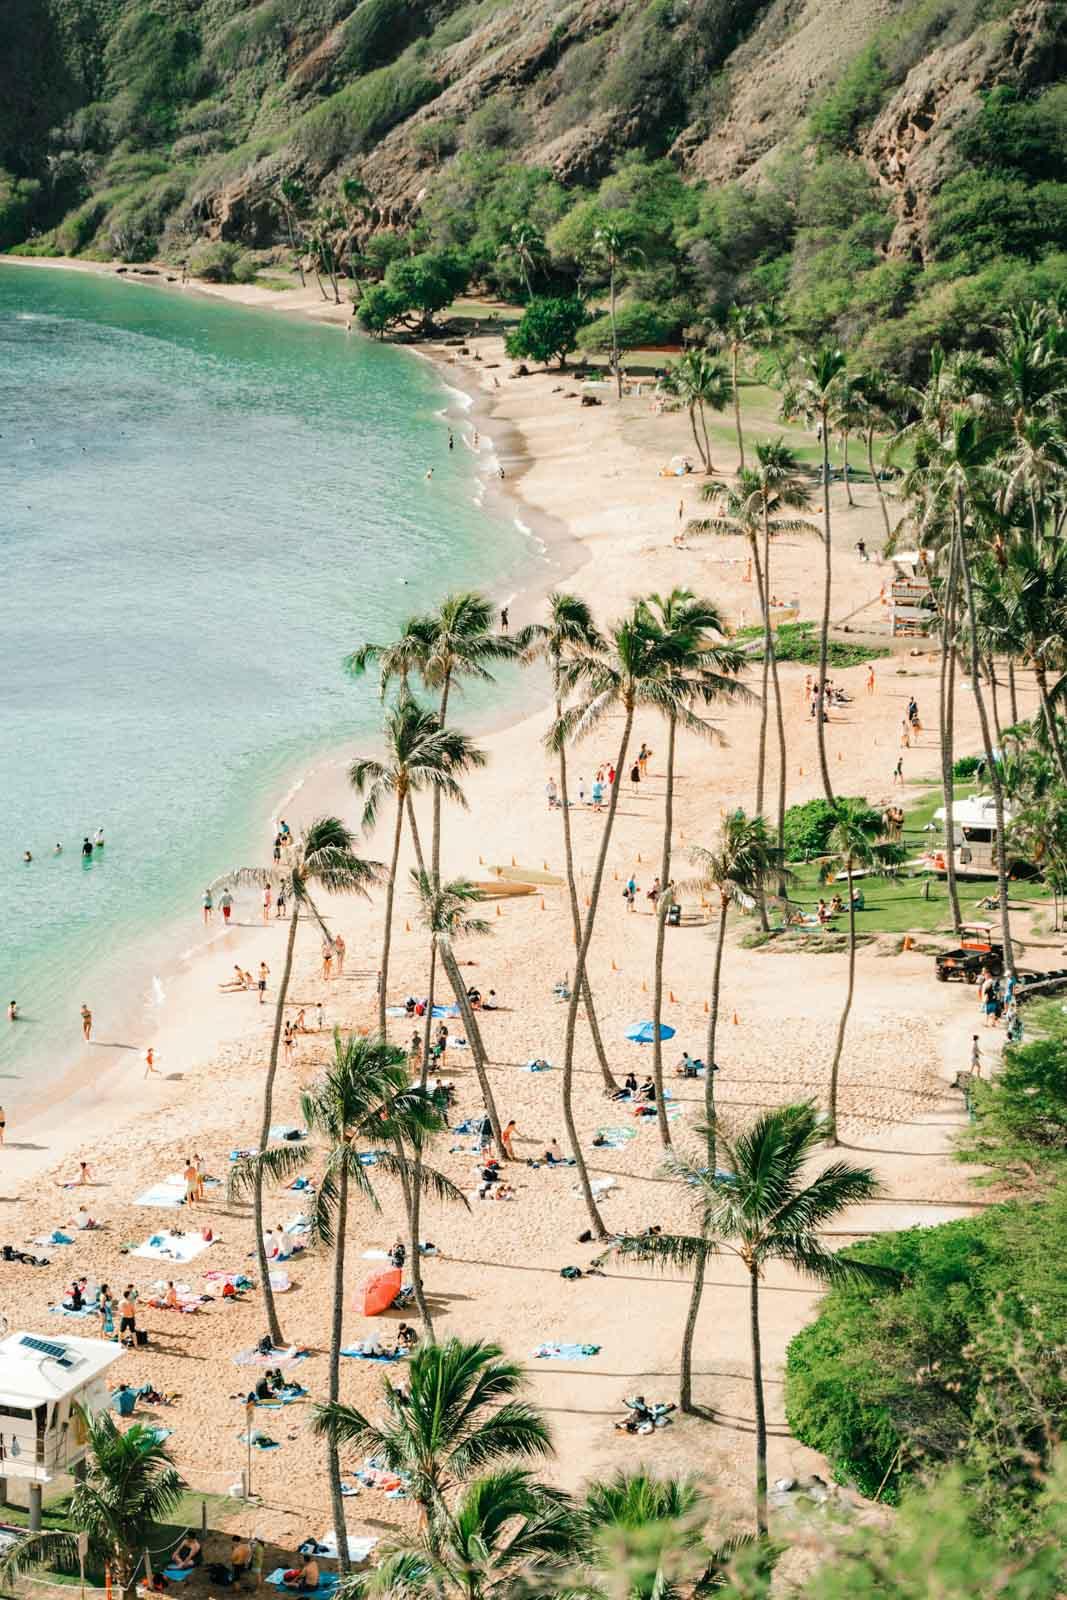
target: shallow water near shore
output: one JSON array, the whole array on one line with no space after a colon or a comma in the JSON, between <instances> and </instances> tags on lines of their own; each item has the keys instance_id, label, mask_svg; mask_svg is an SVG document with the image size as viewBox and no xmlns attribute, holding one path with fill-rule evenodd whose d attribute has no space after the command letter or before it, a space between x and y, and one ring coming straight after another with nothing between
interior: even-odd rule
<instances>
[{"instance_id":1,"label":"shallow water near shore","mask_svg":"<svg viewBox=\"0 0 1067 1600\"><path fill-rule=\"evenodd\" d=\"M139 1045L167 998L154 973L205 935L198 910L204 883L234 864L267 861L274 809L300 774L330 751L374 739L378 716L376 683L347 681L340 660L365 638L388 638L407 613L433 604L447 588L476 586L506 594L544 561L541 550L504 514L479 509L478 461L464 445L461 416L441 417L449 398L433 370L400 351L281 317L91 275L5 266L0 278L0 662L3 703L3 837L0 843L0 1000L18 999L21 1023L0 1022L0 1101L24 1103L77 1053L81 1001L93 1006L100 1038ZM106 848L83 862L80 843L102 826ZM465 715L489 706L485 692L464 702ZM107 1025L122 1015L121 1041Z\"/></svg>"}]
</instances>

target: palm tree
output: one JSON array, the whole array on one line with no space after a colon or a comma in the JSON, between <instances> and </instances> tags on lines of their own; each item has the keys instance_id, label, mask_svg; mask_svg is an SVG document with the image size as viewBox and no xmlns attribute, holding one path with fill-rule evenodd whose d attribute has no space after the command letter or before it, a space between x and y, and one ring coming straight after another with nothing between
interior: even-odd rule
<instances>
[{"instance_id":1,"label":"palm tree","mask_svg":"<svg viewBox=\"0 0 1067 1600\"><path fill-rule=\"evenodd\" d=\"M892 540L892 533L887 502L880 473L876 464L874 442L879 429L895 428L899 415L899 392L880 374L869 371L855 375L851 384L858 424L863 430L868 472L876 491L887 544Z\"/></svg>"},{"instance_id":2,"label":"palm tree","mask_svg":"<svg viewBox=\"0 0 1067 1600\"><path fill-rule=\"evenodd\" d=\"M250 884L284 889L290 908L285 960L278 988L270 1053L264 1082L262 1119L258 1148L260 1155L267 1149L272 1118L273 1090L278 1062L286 1001L292 970L298 925L304 909L314 918L327 942L332 938L311 893L313 887L332 895L360 894L367 897L369 887L380 879L381 863L364 860L355 853L355 837L339 819L327 816L311 822L289 849L289 860L273 868L239 868L217 881L217 886ZM254 1225L259 1272L270 1335L276 1348L284 1342L271 1285L264 1241L261 1178L252 1184Z\"/></svg>"},{"instance_id":3,"label":"palm tree","mask_svg":"<svg viewBox=\"0 0 1067 1600\"><path fill-rule=\"evenodd\" d=\"M400 640L389 646L364 645L346 660L348 671L358 675L376 660L383 687L391 679L417 672L428 689L440 694L436 715L443 729L448 725L448 698L461 678L474 678L483 683L494 682L488 664L515 659L519 649L518 641L493 631L494 608L483 595L468 591L445 596L435 612L409 619ZM437 884L442 874L442 790L434 788L434 836L430 850L430 873Z\"/></svg>"},{"instance_id":4,"label":"palm tree","mask_svg":"<svg viewBox=\"0 0 1067 1600\"><path fill-rule=\"evenodd\" d=\"M612 338L612 367L616 378L618 399L622 399L622 372L619 354L616 321L617 293L617 275L619 267L627 260L641 253L628 240L623 230L607 220L596 227L593 236L594 252L605 262L609 277L609 315Z\"/></svg>"},{"instance_id":5,"label":"palm tree","mask_svg":"<svg viewBox=\"0 0 1067 1600\"><path fill-rule=\"evenodd\" d=\"M719 917L711 977L706 1043L705 1122L709 1132L709 1164L714 1167L716 1159L715 1133L716 1119L714 1082L716 1042L721 1000L721 982L727 920L731 908L750 910L764 892L773 874L790 877L781 852L770 837L764 817L749 817L739 808L725 815L714 847L695 846L688 852L699 873L683 887L706 896L718 896Z\"/></svg>"},{"instance_id":6,"label":"palm tree","mask_svg":"<svg viewBox=\"0 0 1067 1600\"><path fill-rule=\"evenodd\" d=\"M88 1533L91 1556L110 1567L111 1577L120 1600L133 1600L141 1557L158 1526L171 1520L186 1487L155 1429L138 1422L121 1432L109 1412L94 1414L74 1402L70 1426L82 1429L88 1443L84 1472L75 1478L68 1509L70 1528ZM78 1567L77 1532L48 1531L22 1536L0 1556L0 1582L5 1584L43 1563L62 1565L67 1571Z\"/></svg>"},{"instance_id":7,"label":"palm tree","mask_svg":"<svg viewBox=\"0 0 1067 1600\"><path fill-rule=\"evenodd\" d=\"M308 204L308 195L306 187L301 181L293 177L283 177L278 184L277 203L283 214L286 226L289 242L296 259L302 287L306 286L306 281L303 263L303 240L298 245L297 232L297 224L302 214L306 212Z\"/></svg>"},{"instance_id":8,"label":"palm tree","mask_svg":"<svg viewBox=\"0 0 1067 1600\"><path fill-rule=\"evenodd\" d=\"M355 282L357 294L362 292L354 268L354 242L359 231L371 216L373 209L373 198L370 189L360 175L350 174L341 178L338 187L338 196L342 226L338 255L340 261L347 262L349 276Z\"/></svg>"},{"instance_id":9,"label":"palm tree","mask_svg":"<svg viewBox=\"0 0 1067 1600\"><path fill-rule=\"evenodd\" d=\"M767 1534L767 1437L764 1401L758 1287L769 1263L779 1261L820 1282L831 1283L850 1278L874 1282L896 1282L895 1273L825 1251L818 1232L850 1206L875 1198L880 1188L873 1171L836 1161L804 1183L805 1164L821 1142L823 1130L813 1104L807 1103L782 1107L762 1114L748 1131L736 1138L718 1134L730 1172L721 1177L709 1166L671 1157L673 1173L692 1190L700 1220L696 1234L627 1239L619 1244L621 1254L689 1269L713 1252L736 1255L748 1272L756 1453L756 1530L760 1539Z\"/></svg>"},{"instance_id":10,"label":"palm tree","mask_svg":"<svg viewBox=\"0 0 1067 1600\"><path fill-rule=\"evenodd\" d=\"M517 1397L524 1381L521 1366L503 1357L499 1346L482 1341L465 1342L452 1337L442 1344L426 1344L416 1349L408 1365L406 1392L398 1392L387 1377L383 1384L384 1419L373 1422L355 1407L333 1402L315 1407L315 1428L339 1447L350 1445L381 1458L388 1470L405 1476L436 1555L445 1528L452 1496L481 1472L519 1458L547 1457L552 1449L548 1427L538 1410Z\"/></svg>"},{"instance_id":11,"label":"palm tree","mask_svg":"<svg viewBox=\"0 0 1067 1600\"><path fill-rule=\"evenodd\" d=\"M445 1126L431 1098L423 1090L409 1088L406 1055L381 1040L371 1041L335 1031L333 1060L323 1080L301 1096L301 1113L309 1132L323 1136L327 1146L324 1172L310 1210L310 1234L334 1251L333 1301L328 1390L330 1403L338 1402L343 1325L348 1215L352 1191L378 1211L381 1205L357 1147L359 1141L375 1140L378 1170L409 1185L415 1173L403 1154L376 1147L396 1139L399 1126L409 1124L428 1134ZM282 1183L307 1162L307 1148L288 1143L236 1164L230 1187L237 1192L265 1178ZM341 1570L349 1569L345 1513L337 1448L328 1438L328 1464L333 1513ZM441 1174L423 1167L421 1183L441 1198L464 1199L461 1193Z\"/></svg>"},{"instance_id":12,"label":"palm tree","mask_svg":"<svg viewBox=\"0 0 1067 1600\"><path fill-rule=\"evenodd\" d=\"M905 857L901 845L883 840L880 817L864 801L842 797L835 802L832 825L827 840L826 849L831 859L826 864L827 882L843 871L847 881L849 936L846 998L839 1023L831 1069L828 1138L829 1143L838 1144L837 1127L838 1078L846 1030L854 995L856 938L854 892L854 874L858 869L867 874L882 873L900 864Z\"/></svg>"},{"instance_id":13,"label":"palm tree","mask_svg":"<svg viewBox=\"0 0 1067 1600\"><path fill-rule=\"evenodd\" d=\"M660 634L666 694L661 707L668 726L664 820L654 966L653 1005L653 1066L660 1137L665 1147L671 1143L663 1089L662 1042L660 1034L663 1006L663 970L666 921L672 897L670 892L676 748L678 725L696 736L722 743L724 738L715 724L697 714L693 706L706 707L718 701L751 698L737 678L746 665L744 653L724 642L725 625L717 607L708 599L698 599L689 589L676 587L665 598L655 593L638 604L649 625Z\"/></svg>"},{"instance_id":14,"label":"palm tree","mask_svg":"<svg viewBox=\"0 0 1067 1600\"><path fill-rule=\"evenodd\" d=\"M379 982L379 1032L383 1039L387 1036L386 1015L389 963L398 860L408 796L426 789L439 790L453 803L467 807L457 776L485 764L485 757L461 731L443 728L436 715L405 694L385 715L386 761L359 757L348 770L351 785L365 799L362 826L367 833L374 827L381 802L388 796L395 797L396 809L392 850L386 889L385 916Z\"/></svg>"},{"instance_id":15,"label":"palm tree","mask_svg":"<svg viewBox=\"0 0 1067 1600\"><path fill-rule=\"evenodd\" d=\"M583 658L584 671L576 703L564 711L554 730L552 744L556 749L569 738L580 740L602 724L605 718L623 711L623 725L608 806L589 896L589 905L576 955L575 972L566 1020L564 1073L573 1073L576 1019L600 897L635 713L640 704L661 713L673 696L665 686L663 641L639 604L610 631L604 649ZM589 1184L576 1131L571 1123L567 1130L593 1232L599 1240L607 1235Z\"/></svg>"},{"instance_id":16,"label":"palm tree","mask_svg":"<svg viewBox=\"0 0 1067 1600\"><path fill-rule=\"evenodd\" d=\"M520 270L528 299L532 297L532 274L545 263L546 251L543 233L531 222L516 222L511 225L508 238L501 247L500 255L513 256Z\"/></svg>"},{"instance_id":17,"label":"palm tree","mask_svg":"<svg viewBox=\"0 0 1067 1600\"><path fill-rule=\"evenodd\" d=\"M579 1552L580 1526L564 1493L537 1481L525 1468L505 1465L468 1482L432 1533L426 1530L389 1548L373 1573L359 1580L358 1594L373 1600L419 1600L431 1593L445 1600L502 1600L524 1590L540 1593L541 1585L559 1579L565 1562Z\"/></svg>"},{"instance_id":18,"label":"palm tree","mask_svg":"<svg viewBox=\"0 0 1067 1600\"><path fill-rule=\"evenodd\" d=\"M552 682L554 709L553 730L562 718L564 692L580 677L584 664L603 650L603 641L595 626L589 606L579 596L555 590L548 597L549 619L546 624L528 624L517 636L525 661L530 662L543 656L548 661ZM573 854L566 744L561 742L555 750L559 767L559 803L563 829L565 868L571 911L574 943L576 948L581 938L581 919ZM597 1057L606 1089L614 1091L617 1087L608 1063L594 1006L590 982L586 972L583 983L583 999ZM565 1080L562 1093L566 1104L571 1092L571 1084ZM551 749L553 736L551 730L546 741Z\"/></svg>"},{"instance_id":19,"label":"palm tree","mask_svg":"<svg viewBox=\"0 0 1067 1600\"><path fill-rule=\"evenodd\" d=\"M421 921L431 934L431 962L434 950L439 953L460 1011L479 1086L490 1122L499 1160L507 1160L494 1096L487 1072L487 1052L452 947L457 938L490 935L491 927L488 921L470 916L470 906L482 901L482 894L470 881L459 879L435 886L421 861L419 868L410 875L419 899ZM432 1018L433 992L428 995L427 1018ZM424 1049L424 1076L426 1071L428 1050Z\"/></svg>"},{"instance_id":20,"label":"palm tree","mask_svg":"<svg viewBox=\"0 0 1067 1600\"><path fill-rule=\"evenodd\" d=\"M1002 625L1001 647L1011 654L1026 655L1033 664L1047 739L1062 780L1067 783L1067 761L1050 692L1049 669L1060 674L1067 663L1064 641L1067 624L1067 546L1062 539L1034 538L1026 533L1007 547L1004 569L998 568L986 584L975 582L982 601L993 603Z\"/></svg>"},{"instance_id":21,"label":"palm tree","mask_svg":"<svg viewBox=\"0 0 1067 1600\"><path fill-rule=\"evenodd\" d=\"M681 1591L679 1580L696 1577L704 1563L701 1520L705 1500L690 1479L657 1478L640 1469L633 1472L618 1471L609 1479L590 1484L578 1515L586 1538L587 1563L597 1575L609 1575L609 1590L632 1600L662 1600ZM620 1554L625 1575L618 1571ZM610 1580L618 1576L622 1581L617 1585Z\"/></svg>"},{"instance_id":22,"label":"palm tree","mask_svg":"<svg viewBox=\"0 0 1067 1600\"><path fill-rule=\"evenodd\" d=\"M830 432L842 390L847 380L847 360L841 349L825 346L802 356L799 379L786 393L782 404L788 415L801 415L809 424L816 423L820 433L822 448L824 579L823 604L820 633L819 689L823 690L826 683L832 585L829 444ZM825 797L832 806L834 799L826 753L824 724L821 707L816 720L819 763Z\"/></svg>"},{"instance_id":23,"label":"palm tree","mask_svg":"<svg viewBox=\"0 0 1067 1600\"><path fill-rule=\"evenodd\" d=\"M703 349L692 349L683 353L676 362L668 363L662 383L662 388L687 410L695 445L707 474L714 472L704 407L717 411L724 411L729 399L729 382L724 364L715 360ZM696 429L699 415L701 432Z\"/></svg>"},{"instance_id":24,"label":"palm tree","mask_svg":"<svg viewBox=\"0 0 1067 1600\"><path fill-rule=\"evenodd\" d=\"M765 329L766 325L757 308L734 303L728 308L723 335L723 342L729 351L731 366L731 383L738 450L738 473L745 471L745 458L739 387L739 364L741 353L756 343Z\"/></svg>"},{"instance_id":25,"label":"palm tree","mask_svg":"<svg viewBox=\"0 0 1067 1600\"><path fill-rule=\"evenodd\" d=\"M764 634L760 730L757 757L755 812L763 814L766 749L768 680L774 691L779 756L777 809L778 847L784 851L784 823L786 804L786 749L784 715L774 637L770 614L771 579L770 554L772 536L801 531L818 535L819 529L802 517L781 516L782 511L808 509L812 499L795 454L780 438L756 444L757 465L739 474L736 488L722 494L719 516L689 523L687 532L734 533L746 538L750 547ZM716 492L709 485L701 493L708 499ZM762 534L762 561L758 542Z\"/></svg>"}]
</instances>

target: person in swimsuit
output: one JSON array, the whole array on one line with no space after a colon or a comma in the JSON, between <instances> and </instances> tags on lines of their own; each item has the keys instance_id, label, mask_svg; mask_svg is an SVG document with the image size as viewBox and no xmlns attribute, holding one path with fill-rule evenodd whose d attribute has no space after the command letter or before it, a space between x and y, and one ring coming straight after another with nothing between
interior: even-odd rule
<instances>
[{"instance_id":1,"label":"person in swimsuit","mask_svg":"<svg viewBox=\"0 0 1067 1600\"><path fill-rule=\"evenodd\" d=\"M12 1022L18 1020L18 1002L13 998L9 1003L7 1010L8 1021Z\"/></svg>"},{"instance_id":2,"label":"person in swimsuit","mask_svg":"<svg viewBox=\"0 0 1067 1600\"><path fill-rule=\"evenodd\" d=\"M223 892L220 898L220 905L223 915L224 923L229 923L233 902L228 890Z\"/></svg>"},{"instance_id":3,"label":"person in swimsuit","mask_svg":"<svg viewBox=\"0 0 1067 1600\"><path fill-rule=\"evenodd\" d=\"M4 1145L6 1125L6 1112L3 1106L0 1104L0 1146Z\"/></svg>"},{"instance_id":4,"label":"person in swimsuit","mask_svg":"<svg viewBox=\"0 0 1067 1600\"><path fill-rule=\"evenodd\" d=\"M90 1042L92 1030L92 1013L84 1002L81 1008L81 1017L83 1033L83 1037L86 1042Z\"/></svg>"},{"instance_id":5,"label":"person in swimsuit","mask_svg":"<svg viewBox=\"0 0 1067 1600\"><path fill-rule=\"evenodd\" d=\"M91 858L93 851L93 846L87 835L83 839L82 851L81 851L83 858L87 859Z\"/></svg>"},{"instance_id":6,"label":"person in swimsuit","mask_svg":"<svg viewBox=\"0 0 1067 1600\"><path fill-rule=\"evenodd\" d=\"M203 916L203 920L205 924L210 923L212 917L213 907L213 898L210 890L205 889L202 902Z\"/></svg>"},{"instance_id":7,"label":"person in swimsuit","mask_svg":"<svg viewBox=\"0 0 1067 1600\"><path fill-rule=\"evenodd\" d=\"M259 973L257 988L259 992L259 1003L263 1005L265 993L267 986L267 979L269 975L269 969L266 963L260 962Z\"/></svg>"}]
</instances>

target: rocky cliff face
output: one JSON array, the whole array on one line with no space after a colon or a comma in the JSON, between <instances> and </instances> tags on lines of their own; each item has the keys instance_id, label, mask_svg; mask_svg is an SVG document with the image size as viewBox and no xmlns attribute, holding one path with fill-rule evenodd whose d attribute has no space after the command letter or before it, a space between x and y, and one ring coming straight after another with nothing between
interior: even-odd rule
<instances>
[{"instance_id":1,"label":"rocky cliff face","mask_svg":"<svg viewBox=\"0 0 1067 1600\"><path fill-rule=\"evenodd\" d=\"M951 48L936 51L913 69L873 124L862 143L862 155L882 187L892 195L897 221L888 246L891 255L924 260L931 204L951 167L951 146L958 129L973 116L983 93L1006 85L1027 93L1062 78L1067 70L1067 8L1058 0L1029 0L999 26L985 30Z\"/></svg>"}]
</instances>

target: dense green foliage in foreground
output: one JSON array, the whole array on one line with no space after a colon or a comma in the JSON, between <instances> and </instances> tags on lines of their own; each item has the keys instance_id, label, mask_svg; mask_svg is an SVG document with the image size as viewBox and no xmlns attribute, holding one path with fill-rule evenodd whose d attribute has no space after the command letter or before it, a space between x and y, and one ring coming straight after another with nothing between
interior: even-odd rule
<instances>
[{"instance_id":1,"label":"dense green foliage in foreground","mask_svg":"<svg viewBox=\"0 0 1067 1600\"><path fill-rule=\"evenodd\" d=\"M1067 287L1062 221L1067 190L1067 86L1056 83L1025 98L1002 86L961 119L944 182L935 197L923 262L884 253L894 223L890 198L873 182L860 152L864 132L912 67L934 49L998 27L1008 0L911 0L830 78L804 124L767 165L759 185L689 183L665 151L684 128L711 137L730 103L731 51L762 20L762 0L636 0L595 37L564 28L530 83L491 94L461 124L431 109L449 82L453 47L499 13L504 0L266 0L256 5L227 0L12 0L0 69L0 246L145 261L157 255L176 261L195 252L218 195L237 184L248 199L227 223L227 246L245 250L287 240L273 199L284 176L306 184L311 205L326 204L384 135L420 111L405 137L426 171L422 198L407 231L374 237L364 228L348 268L359 292L382 277L394 253L459 251L471 282L507 296L599 294L613 276L629 337L640 344L713 319L731 303L777 299L800 337L846 339L862 358L916 376L932 343L984 345L996 313L1029 297L1045 298ZM613 119L610 152L567 188L526 152L605 113ZM369 323L387 327L397 303L379 295ZM604 250L605 225L617 236L614 253ZM605 347L603 325L585 347Z\"/></svg>"},{"instance_id":2,"label":"dense green foliage in foreground","mask_svg":"<svg viewBox=\"0 0 1067 1600\"><path fill-rule=\"evenodd\" d=\"M828 1454L841 1481L854 1481L866 1493L896 1499L906 1481L949 1463L961 1463L976 1520L1012 1539L1027 1527L1060 1429L1067 1391L1063 1351L1067 1335L1067 1282L1062 1271L1062 1246L1067 1223L1067 1045L1061 1036L1007 1050L1005 1068L994 1083L978 1083L973 1092L976 1120L966 1138L964 1156L991 1165L1000 1177L1033 1186L1041 1200L998 1205L963 1221L880 1236L851 1248L855 1258L898 1269L904 1280L896 1293L838 1284L827 1297L815 1322L792 1341L788 1360L786 1403L790 1425L799 1438Z\"/></svg>"}]
</instances>

